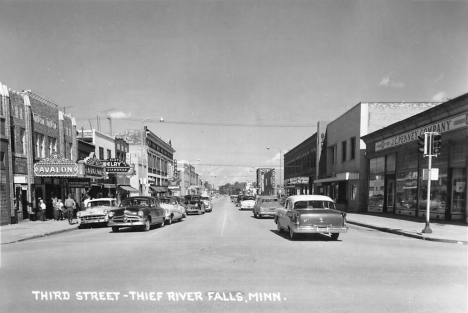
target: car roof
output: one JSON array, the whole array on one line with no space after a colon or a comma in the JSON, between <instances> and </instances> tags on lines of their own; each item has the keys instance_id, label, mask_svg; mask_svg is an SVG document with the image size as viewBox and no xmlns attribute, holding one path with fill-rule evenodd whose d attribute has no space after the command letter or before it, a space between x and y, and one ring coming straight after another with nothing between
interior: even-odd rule
<instances>
[{"instance_id":1,"label":"car roof","mask_svg":"<svg viewBox=\"0 0 468 313\"><path fill-rule=\"evenodd\" d=\"M116 200L115 198L99 198L95 199L89 200L89 202L102 201L107 201L105 200L109 201Z\"/></svg>"},{"instance_id":2,"label":"car roof","mask_svg":"<svg viewBox=\"0 0 468 313\"><path fill-rule=\"evenodd\" d=\"M289 200L293 202L300 201L316 200L323 201L333 201L330 197L321 195L294 195L296 196L291 196L287 198Z\"/></svg>"}]
</instances>

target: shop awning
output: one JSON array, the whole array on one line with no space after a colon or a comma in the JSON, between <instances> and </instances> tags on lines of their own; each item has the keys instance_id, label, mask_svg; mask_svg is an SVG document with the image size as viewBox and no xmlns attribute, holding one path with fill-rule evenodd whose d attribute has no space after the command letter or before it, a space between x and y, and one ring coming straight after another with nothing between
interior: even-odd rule
<instances>
[{"instance_id":1,"label":"shop awning","mask_svg":"<svg viewBox=\"0 0 468 313\"><path fill-rule=\"evenodd\" d=\"M118 187L126 191L131 192L139 192L139 190L134 188L130 186L122 185L121 185Z\"/></svg>"},{"instance_id":2,"label":"shop awning","mask_svg":"<svg viewBox=\"0 0 468 313\"><path fill-rule=\"evenodd\" d=\"M359 173L345 172L341 173L337 173L335 177L334 177L319 179L314 180L314 183L319 183L334 182L338 181L355 180L359 179Z\"/></svg>"},{"instance_id":3,"label":"shop awning","mask_svg":"<svg viewBox=\"0 0 468 313\"><path fill-rule=\"evenodd\" d=\"M110 189L111 188L116 188L116 185L114 184L103 184L103 187L106 188Z\"/></svg>"}]
</instances>

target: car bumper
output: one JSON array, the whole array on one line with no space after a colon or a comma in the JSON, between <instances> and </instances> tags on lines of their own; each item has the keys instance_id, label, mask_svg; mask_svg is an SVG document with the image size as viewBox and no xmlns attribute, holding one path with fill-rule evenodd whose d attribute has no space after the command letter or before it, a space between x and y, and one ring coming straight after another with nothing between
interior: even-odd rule
<instances>
[{"instance_id":1,"label":"car bumper","mask_svg":"<svg viewBox=\"0 0 468 313\"><path fill-rule=\"evenodd\" d=\"M348 227L347 226L337 227L330 226L326 227L308 226L293 226L293 231L296 233L325 233L323 234L332 233L346 233L348 229Z\"/></svg>"},{"instance_id":2,"label":"car bumper","mask_svg":"<svg viewBox=\"0 0 468 313\"><path fill-rule=\"evenodd\" d=\"M102 216L102 215L100 216L80 216L78 219L78 223L79 225L83 224L84 225L89 224L104 223L108 223L109 220L107 216Z\"/></svg>"},{"instance_id":3,"label":"car bumper","mask_svg":"<svg viewBox=\"0 0 468 313\"><path fill-rule=\"evenodd\" d=\"M274 217L276 216L276 212L257 212L257 215L262 216L267 216Z\"/></svg>"},{"instance_id":4,"label":"car bumper","mask_svg":"<svg viewBox=\"0 0 468 313\"><path fill-rule=\"evenodd\" d=\"M145 220L142 218L141 218L137 220L119 221L115 221L111 220L108 222L108 226L114 227L112 226L121 227L126 227L141 226L145 225Z\"/></svg>"},{"instance_id":5,"label":"car bumper","mask_svg":"<svg viewBox=\"0 0 468 313\"><path fill-rule=\"evenodd\" d=\"M253 210L254 208L254 206L252 206L246 205L248 206L240 206L241 209L248 209Z\"/></svg>"}]
</instances>

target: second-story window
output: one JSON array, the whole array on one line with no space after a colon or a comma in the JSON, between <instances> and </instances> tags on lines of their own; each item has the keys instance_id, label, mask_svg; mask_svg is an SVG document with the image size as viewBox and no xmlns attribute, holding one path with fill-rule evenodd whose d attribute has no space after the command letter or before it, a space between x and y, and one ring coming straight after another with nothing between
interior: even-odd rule
<instances>
[{"instance_id":1,"label":"second-story window","mask_svg":"<svg viewBox=\"0 0 468 313\"><path fill-rule=\"evenodd\" d=\"M350 159L355 159L356 155L355 157L356 149L356 138L354 137L353 136L350 140L350 148L351 152Z\"/></svg>"},{"instance_id":2,"label":"second-story window","mask_svg":"<svg viewBox=\"0 0 468 313\"><path fill-rule=\"evenodd\" d=\"M111 150L109 149L107 149L107 159L110 159L111 157Z\"/></svg>"},{"instance_id":3,"label":"second-story window","mask_svg":"<svg viewBox=\"0 0 468 313\"><path fill-rule=\"evenodd\" d=\"M26 150L25 133L25 129L21 128L20 129L20 142L21 152L22 154L26 154Z\"/></svg>"},{"instance_id":4,"label":"second-story window","mask_svg":"<svg viewBox=\"0 0 468 313\"><path fill-rule=\"evenodd\" d=\"M347 143L348 142L344 141L342 143L342 160L343 162L346 161L347 151Z\"/></svg>"},{"instance_id":5,"label":"second-story window","mask_svg":"<svg viewBox=\"0 0 468 313\"><path fill-rule=\"evenodd\" d=\"M44 148L44 135L40 134L41 133L36 133L36 157L43 158L45 157Z\"/></svg>"},{"instance_id":6,"label":"second-story window","mask_svg":"<svg viewBox=\"0 0 468 313\"><path fill-rule=\"evenodd\" d=\"M103 160L104 158L104 149L103 147L99 147L99 156L98 156L100 160Z\"/></svg>"}]
</instances>

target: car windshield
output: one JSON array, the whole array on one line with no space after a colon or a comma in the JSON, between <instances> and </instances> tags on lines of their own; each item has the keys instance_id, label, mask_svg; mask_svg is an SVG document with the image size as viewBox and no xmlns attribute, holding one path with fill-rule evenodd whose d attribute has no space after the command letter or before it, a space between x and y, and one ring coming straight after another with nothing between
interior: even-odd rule
<instances>
[{"instance_id":1,"label":"car windshield","mask_svg":"<svg viewBox=\"0 0 468 313\"><path fill-rule=\"evenodd\" d=\"M171 203L171 199L167 198L161 198L160 201L160 203L166 204L170 204Z\"/></svg>"},{"instance_id":2,"label":"car windshield","mask_svg":"<svg viewBox=\"0 0 468 313\"><path fill-rule=\"evenodd\" d=\"M242 201L250 200L254 200L254 197L250 196L246 197L243 197Z\"/></svg>"},{"instance_id":3,"label":"car windshield","mask_svg":"<svg viewBox=\"0 0 468 313\"><path fill-rule=\"evenodd\" d=\"M133 198L131 199L126 199L122 201L121 206L149 206L149 199L141 198Z\"/></svg>"},{"instance_id":4,"label":"car windshield","mask_svg":"<svg viewBox=\"0 0 468 313\"><path fill-rule=\"evenodd\" d=\"M334 203L330 201L316 200L310 200L304 201L306 200L302 201L298 201L294 203L294 209L335 209L335 205Z\"/></svg>"},{"instance_id":5,"label":"car windshield","mask_svg":"<svg viewBox=\"0 0 468 313\"><path fill-rule=\"evenodd\" d=\"M111 206L111 202L108 200L103 200L101 201L93 201L88 203L87 206L87 207L104 206Z\"/></svg>"},{"instance_id":6,"label":"car windshield","mask_svg":"<svg viewBox=\"0 0 468 313\"><path fill-rule=\"evenodd\" d=\"M202 197L203 200L210 200L209 197Z\"/></svg>"}]
</instances>

